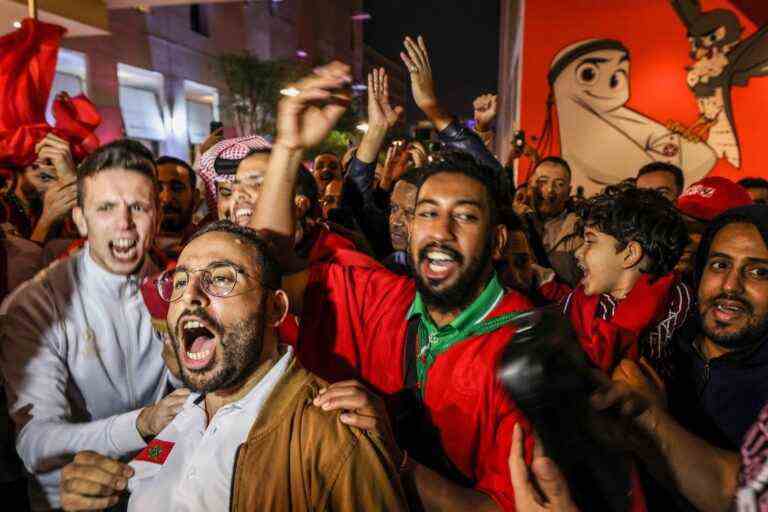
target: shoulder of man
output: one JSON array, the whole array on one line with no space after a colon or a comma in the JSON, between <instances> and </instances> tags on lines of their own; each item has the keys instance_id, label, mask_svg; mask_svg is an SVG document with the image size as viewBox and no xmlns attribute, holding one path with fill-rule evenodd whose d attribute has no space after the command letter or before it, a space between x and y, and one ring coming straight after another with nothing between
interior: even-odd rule
<instances>
[{"instance_id":1,"label":"shoulder of man","mask_svg":"<svg viewBox=\"0 0 768 512\"><path fill-rule=\"evenodd\" d=\"M51 303L54 299L54 290L58 290L71 279L74 262L68 258L61 260L56 260L36 273L32 278L18 286L5 300L0 308L0 315L6 315L19 308L24 308L40 302Z\"/></svg>"}]
</instances>

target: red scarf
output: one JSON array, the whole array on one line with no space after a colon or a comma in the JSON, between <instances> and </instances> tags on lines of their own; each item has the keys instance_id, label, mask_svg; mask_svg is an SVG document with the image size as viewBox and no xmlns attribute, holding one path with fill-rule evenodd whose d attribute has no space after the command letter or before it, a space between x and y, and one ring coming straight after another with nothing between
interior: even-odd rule
<instances>
[{"instance_id":1,"label":"red scarf","mask_svg":"<svg viewBox=\"0 0 768 512\"><path fill-rule=\"evenodd\" d=\"M586 296L583 286L579 286L565 301L565 311L582 346L594 364L610 375L617 364L624 358L638 360L640 355L638 342L643 333L664 317L670 301L670 291L678 279L674 272L652 281L648 275L643 275L630 292L626 298L618 302L612 315L608 315L607 319L599 318L597 314L602 295Z\"/></svg>"}]
</instances>

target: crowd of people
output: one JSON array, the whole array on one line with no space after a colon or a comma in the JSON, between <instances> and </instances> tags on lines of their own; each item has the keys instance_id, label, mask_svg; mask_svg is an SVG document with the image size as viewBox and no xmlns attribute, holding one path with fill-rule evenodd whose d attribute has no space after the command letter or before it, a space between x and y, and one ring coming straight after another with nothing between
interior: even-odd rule
<instances>
[{"instance_id":1,"label":"crowd of people","mask_svg":"<svg viewBox=\"0 0 768 512\"><path fill-rule=\"evenodd\" d=\"M530 311L541 307L562 317L593 373L586 409L597 441L626 462L627 473L612 510L768 511L768 180L748 177L738 183L716 176L688 185L680 168L661 162L648 163L635 177L587 198L572 191L570 163L555 154L537 160L526 183L518 184L493 153L496 96L484 95L476 99L474 129L460 123L438 98L425 40L407 37L402 52L415 103L434 127L438 144L391 138L404 110L391 104L386 71L372 70L367 83L368 130L347 154L306 155L326 138L350 105L350 67L334 61L294 84L278 104L275 136L209 137L195 163L154 155L137 141L118 139L76 159L67 140L50 133L35 145L35 162L16 168L1 199L0 290L2 391L0 485L13 510L336 510L516 510L520 512L595 510L595 489L579 488L497 377L507 349Z\"/></svg>"}]
</instances>

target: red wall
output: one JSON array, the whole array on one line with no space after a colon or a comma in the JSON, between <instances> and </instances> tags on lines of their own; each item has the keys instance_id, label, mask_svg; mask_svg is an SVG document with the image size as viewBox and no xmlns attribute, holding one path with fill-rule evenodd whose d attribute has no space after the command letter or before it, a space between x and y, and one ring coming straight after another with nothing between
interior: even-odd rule
<instances>
[{"instance_id":1,"label":"red wall","mask_svg":"<svg viewBox=\"0 0 768 512\"><path fill-rule=\"evenodd\" d=\"M690 126L699 115L695 98L686 83L686 66L690 65L690 47L684 27L667 0L528 0L525 7L522 88L521 125L527 134L539 134L545 118L545 104L549 90L546 76L554 56L565 46L588 38L609 38L621 40L631 53L630 87L632 92L626 106L662 123L673 119ZM733 100L735 120L741 146L741 169L736 169L723 159L719 160L711 174L726 176L735 180L748 176L768 176L768 77L752 78L747 87L733 87ZM736 12L744 28L742 39L755 32L755 24L728 0L701 0L703 9L725 8Z\"/></svg>"}]
</instances>

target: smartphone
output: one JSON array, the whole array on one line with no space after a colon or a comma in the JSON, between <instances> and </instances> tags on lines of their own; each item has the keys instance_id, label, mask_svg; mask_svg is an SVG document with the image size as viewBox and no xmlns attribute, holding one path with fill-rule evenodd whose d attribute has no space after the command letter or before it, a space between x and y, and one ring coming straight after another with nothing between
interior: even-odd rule
<instances>
[{"instance_id":1,"label":"smartphone","mask_svg":"<svg viewBox=\"0 0 768 512\"><path fill-rule=\"evenodd\" d=\"M217 121L211 121L209 127L211 135L220 129L223 128L223 124L221 122Z\"/></svg>"}]
</instances>

